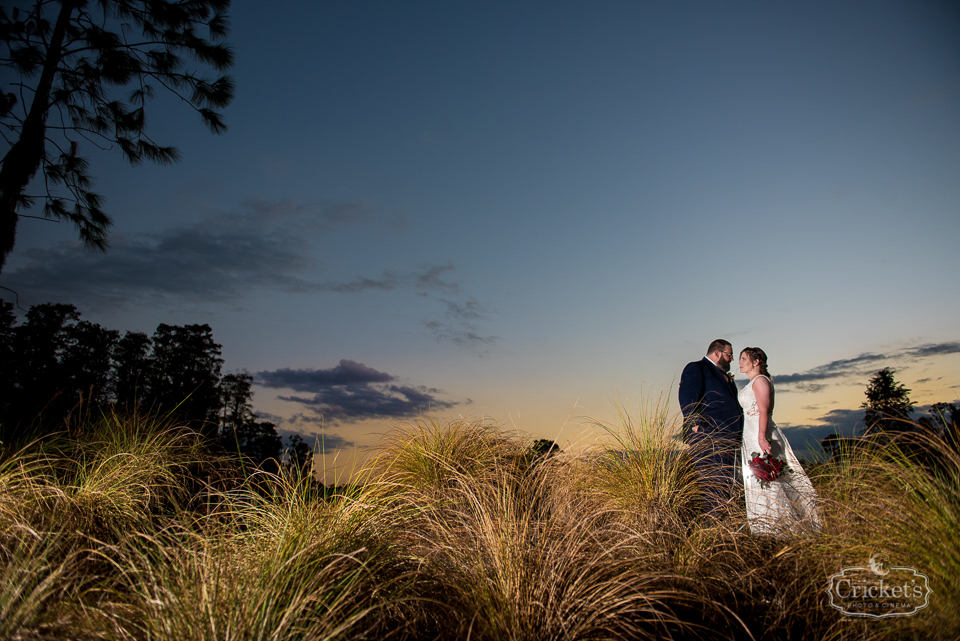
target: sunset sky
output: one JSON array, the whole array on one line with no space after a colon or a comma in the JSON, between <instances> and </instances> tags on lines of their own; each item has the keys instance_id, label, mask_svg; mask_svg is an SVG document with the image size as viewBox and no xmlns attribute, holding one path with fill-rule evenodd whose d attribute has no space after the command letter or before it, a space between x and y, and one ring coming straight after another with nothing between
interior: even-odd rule
<instances>
[{"instance_id":1,"label":"sunset sky","mask_svg":"<svg viewBox=\"0 0 960 641\"><path fill-rule=\"evenodd\" d=\"M75 303L85 318L115 329L152 332L158 324L209 323L223 348L224 372L250 372L257 380L255 407L287 433L322 431L327 449L346 457L376 444L379 433L415 415L480 417L564 444L582 437L590 420L611 420L618 400L635 411L644 400L666 394L674 412L680 371L716 337L765 349L778 391L775 419L798 449L834 431L853 433L866 382L880 367L893 367L918 404L960 401L960 9L954 2L611 2L234 1L231 12L237 95L225 114L229 130L221 138L210 135L190 108L162 95L148 114L153 139L181 148L179 165L129 168L117 154L90 150L91 168L115 223L106 255L83 251L71 226L24 218L0 285L17 290L22 307L49 301Z\"/></svg>"}]
</instances>

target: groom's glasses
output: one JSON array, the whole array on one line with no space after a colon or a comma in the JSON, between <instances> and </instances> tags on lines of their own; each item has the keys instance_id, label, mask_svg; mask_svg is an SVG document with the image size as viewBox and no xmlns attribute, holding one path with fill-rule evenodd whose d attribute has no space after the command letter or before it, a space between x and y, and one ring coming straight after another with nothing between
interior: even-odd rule
<instances>
[{"instance_id":1,"label":"groom's glasses","mask_svg":"<svg viewBox=\"0 0 960 641\"><path fill-rule=\"evenodd\" d=\"M720 352L724 355L732 359L733 354L731 351L730 353L724 352Z\"/></svg>"}]
</instances>

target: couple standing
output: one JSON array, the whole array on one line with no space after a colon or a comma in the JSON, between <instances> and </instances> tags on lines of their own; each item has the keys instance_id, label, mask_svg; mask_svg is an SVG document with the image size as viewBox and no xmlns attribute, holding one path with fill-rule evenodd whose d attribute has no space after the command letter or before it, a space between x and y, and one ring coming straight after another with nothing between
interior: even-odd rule
<instances>
[{"instance_id":1,"label":"couple standing","mask_svg":"<svg viewBox=\"0 0 960 641\"><path fill-rule=\"evenodd\" d=\"M688 364L680 375L679 400L684 419L685 441L690 445L702 490L705 514L716 517L720 507L732 498L737 472L735 465L738 451L741 456L741 467L748 521L752 533L775 535L822 529L816 505L816 494L787 440L773 421L774 387L768 371L766 354L759 348L746 347L739 355L739 370L749 377L749 381L739 393L729 370L734 356L731 343L721 338L711 343L704 358ZM784 462L789 470L773 481L761 484L748 465L754 453L767 454Z\"/></svg>"}]
</instances>

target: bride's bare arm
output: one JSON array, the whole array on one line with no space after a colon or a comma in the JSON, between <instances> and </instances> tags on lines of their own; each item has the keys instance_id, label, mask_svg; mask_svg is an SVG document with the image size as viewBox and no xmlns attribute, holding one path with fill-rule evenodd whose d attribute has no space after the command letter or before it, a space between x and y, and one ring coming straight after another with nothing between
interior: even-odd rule
<instances>
[{"instance_id":1,"label":"bride's bare arm","mask_svg":"<svg viewBox=\"0 0 960 641\"><path fill-rule=\"evenodd\" d=\"M759 376L755 378L752 389L756 398L757 405L759 412L759 429L758 444L762 452L769 454L771 450L768 431L771 406L771 386L769 381L764 377Z\"/></svg>"}]
</instances>

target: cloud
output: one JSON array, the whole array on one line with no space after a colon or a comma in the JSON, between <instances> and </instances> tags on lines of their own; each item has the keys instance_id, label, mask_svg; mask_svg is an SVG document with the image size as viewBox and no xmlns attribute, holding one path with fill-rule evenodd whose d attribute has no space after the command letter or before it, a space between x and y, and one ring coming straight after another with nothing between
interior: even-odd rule
<instances>
[{"instance_id":1,"label":"cloud","mask_svg":"<svg viewBox=\"0 0 960 641\"><path fill-rule=\"evenodd\" d=\"M465 347L476 347L482 345L488 345L497 341L499 337L493 336L485 336L478 333L473 329L469 327L456 326L456 324L446 323L436 320L431 321L423 321L424 325L438 342L450 342Z\"/></svg>"},{"instance_id":2,"label":"cloud","mask_svg":"<svg viewBox=\"0 0 960 641\"><path fill-rule=\"evenodd\" d=\"M22 252L27 264L3 276L5 285L19 292L25 303L32 304L53 300L95 308L119 308L149 301L165 303L180 300L219 302L243 297L258 288L286 292L357 291L377 285L387 287L390 279L318 284L303 277L317 268L307 239L334 232L342 228L376 220L377 215L364 203L342 203L330 202L308 205L286 200L271 202L250 198L237 213L208 216L199 222L154 232L130 235L114 234L107 253L87 252L79 242L65 242L46 248L32 248Z\"/></svg>"},{"instance_id":3,"label":"cloud","mask_svg":"<svg viewBox=\"0 0 960 641\"><path fill-rule=\"evenodd\" d=\"M890 356L881 354L863 354L854 358L837 360L811 369L805 372L785 375L776 375L775 380L778 385L805 383L813 383L850 375L861 372L864 364L887 360Z\"/></svg>"},{"instance_id":4,"label":"cloud","mask_svg":"<svg viewBox=\"0 0 960 641\"><path fill-rule=\"evenodd\" d=\"M861 379L875 372L881 363L885 366L914 362L928 357L960 353L960 341L926 344L879 354L865 353L853 358L837 360L799 373L774 376L779 391L792 391L815 392L825 388L830 380L856 377Z\"/></svg>"},{"instance_id":5,"label":"cloud","mask_svg":"<svg viewBox=\"0 0 960 641\"><path fill-rule=\"evenodd\" d=\"M845 437L851 437L857 435L863 426L864 409L835 409L814 420L813 424L797 425L779 425L791 441L794 434L802 434L803 438L821 440L832 433Z\"/></svg>"},{"instance_id":6,"label":"cloud","mask_svg":"<svg viewBox=\"0 0 960 641\"><path fill-rule=\"evenodd\" d=\"M257 372L256 379L258 384L265 387L291 389L295 391L308 392L325 387L332 387L378 383L393 381L394 377L384 372L380 372L361 363L342 358L337 366L326 370L301 370L285 369Z\"/></svg>"},{"instance_id":7,"label":"cloud","mask_svg":"<svg viewBox=\"0 0 960 641\"><path fill-rule=\"evenodd\" d=\"M949 342L934 344L928 344L906 350L908 355L919 358L938 355L942 355L960 353L960 341Z\"/></svg>"},{"instance_id":8,"label":"cloud","mask_svg":"<svg viewBox=\"0 0 960 641\"><path fill-rule=\"evenodd\" d=\"M444 299L441 299L447 307L447 315L461 321L473 321L486 318L483 309L477 301L471 298L462 304Z\"/></svg>"},{"instance_id":9,"label":"cloud","mask_svg":"<svg viewBox=\"0 0 960 641\"><path fill-rule=\"evenodd\" d=\"M453 263L438 266L428 267L416 277L415 283L418 288L438 291L444 294L439 299L446 309L442 317L423 320L423 325L437 342L449 342L463 347L474 348L480 345L491 344L498 339L494 336L485 336L480 332L479 323L488 319L487 311L478 301L471 297L461 297L458 301L452 297L462 293L459 282L449 282L439 278L443 274L454 271ZM421 292L422 296L427 296L427 292Z\"/></svg>"},{"instance_id":10,"label":"cloud","mask_svg":"<svg viewBox=\"0 0 960 641\"><path fill-rule=\"evenodd\" d=\"M296 220L300 232L331 233L343 227L376 220L379 216L366 202L345 202L325 201L313 206L288 199L269 201L255 197L247 199L243 207L257 219L267 221L283 221Z\"/></svg>"},{"instance_id":11,"label":"cloud","mask_svg":"<svg viewBox=\"0 0 960 641\"><path fill-rule=\"evenodd\" d=\"M480 345L491 344L499 339L495 336L485 336L480 333L478 322L487 319L486 310L474 299L470 298L462 303L445 299L441 299L447 308L443 319L424 320L423 324L437 341L448 341L464 347L476 347Z\"/></svg>"},{"instance_id":12,"label":"cloud","mask_svg":"<svg viewBox=\"0 0 960 641\"><path fill-rule=\"evenodd\" d=\"M478 325L487 319L486 310L474 299L464 295L459 281L449 279L455 268L452 262L436 265L424 264L410 271L386 270L378 277L358 276L351 279L325 280L314 256L320 254L314 244L317 239L351 226L373 224L390 228L396 224L375 212L367 203L324 202L309 205L288 199L275 201L253 198L246 200L236 212L210 215L198 222L147 233L113 235L107 253L91 253L74 241L25 250L17 256L26 263L3 274L0 284L18 293L23 307L50 301L76 304L82 310L116 310L139 306L229 302L267 291L294 294L331 293L353 295L409 288L446 310L439 317L423 322L433 339L469 347L495 342L496 337L484 335Z\"/></svg>"},{"instance_id":13,"label":"cloud","mask_svg":"<svg viewBox=\"0 0 960 641\"><path fill-rule=\"evenodd\" d=\"M280 425L284 421L283 417L278 415L272 414L268 412L262 411L255 411L254 415L258 420L270 422L276 425Z\"/></svg>"},{"instance_id":14,"label":"cloud","mask_svg":"<svg viewBox=\"0 0 960 641\"><path fill-rule=\"evenodd\" d=\"M440 389L423 386L399 384L394 376L344 358L335 368L317 369L261 371L255 374L255 383L266 388L289 389L306 395L278 396L282 400L300 404L310 415L300 415L299 421L308 422L308 417L313 420L353 422L370 418L400 418L411 417L426 411L454 407L457 403L437 398L444 393Z\"/></svg>"},{"instance_id":15,"label":"cloud","mask_svg":"<svg viewBox=\"0 0 960 641\"><path fill-rule=\"evenodd\" d=\"M823 450L820 444L823 439L832 434L842 437L852 437L859 434L863 426L862 421L864 413L862 409L834 409L815 419L813 423L800 425L778 424L794 450L800 458L813 459L823 455Z\"/></svg>"},{"instance_id":16,"label":"cloud","mask_svg":"<svg viewBox=\"0 0 960 641\"><path fill-rule=\"evenodd\" d=\"M454 265L449 262L447 264L439 266L426 266L422 272L416 276L415 284L419 289L438 290L451 294L460 293L460 286L459 282L448 282L441 279L440 276L445 273L454 271Z\"/></svg>"},{"instance_id":17,"label":"cloud","mask_svg":"<svg viewBox=\"0 0 960 641\"><path fill-rule=\"evenodd\" d=\"M385 272L379 280L368 278L359 278L352 281L340 283L328 283L321 286L322 289L340 293L357 293L370 290L389 291L397 288L400 284L400 280L393 274Z\"/></svg>"}]
</instances>

